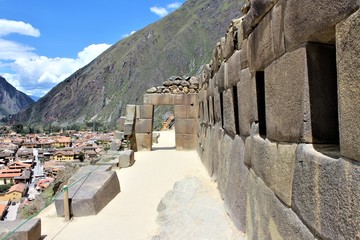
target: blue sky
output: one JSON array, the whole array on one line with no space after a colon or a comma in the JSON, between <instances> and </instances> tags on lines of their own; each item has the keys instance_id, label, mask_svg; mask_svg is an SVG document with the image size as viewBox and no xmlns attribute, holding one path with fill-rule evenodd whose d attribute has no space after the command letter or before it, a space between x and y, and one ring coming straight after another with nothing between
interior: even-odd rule
<instances>
[{"instance_id":1,"label":"blue sky","mask_svg":"<svg viewBox=\"0 0 360 240\"><path fill-rule=\"evenodd\" d=\"M49 1L41 0L0 0L0 75L6 78L13 86L29 95L42 96L48 92L51 88L80 68L88 63L106 49L128 35L143 28L165 16L179 7L186 0L132 0L128 1L112 0L93 1L75 0L53 0Z\"/></svg>"}]
</instances>

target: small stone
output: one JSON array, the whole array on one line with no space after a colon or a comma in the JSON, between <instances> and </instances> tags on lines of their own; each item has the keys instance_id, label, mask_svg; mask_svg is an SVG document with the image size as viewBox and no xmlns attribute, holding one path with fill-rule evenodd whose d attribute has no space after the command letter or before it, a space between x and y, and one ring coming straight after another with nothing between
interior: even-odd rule
<instances>
[{"instance_id":1,"label":"small stone","mask_svg":"<svg viewBox=\"0 0 360 240\"><path fill-rule=\"evenodd\" d=\"M198 89L199 87L198 83L197 85L191 85L190 84L189 89Z\"/></svg>"},{"instance_id":2,"label":"small stone","mask_svg":"<svg viewBox=\"0 0 360 240\"><path fill-rule=\"evenodd\" d=\"M168 86L166 87L173 85L173 82L169 80L167 82L166 80L163 84L163 86Z\"/></svg>"},{"instance_id":3,"label":"small stone","mask_svg":"<svg viewBox=\"0 0 360 240\"><path fill-rule=\"evenodd\" d=\"M175 80L172 82L176 85L180 85L181 84L181 80Z\"/></svg>"},{"instance_id":4,"label":"small stone","mask_svg":"<svg viewBox=\"0 0 360 240\"><path fill-rule=\"evenodd\" d=\"M181 94L182 92L178 89L176 89L171 93L176 94Z\"/></svg>"},{"instance_id":5,"label":"small stone","mask_svg":"<svg viewBox=\"0 0 360 240\"><path fill-rule=\"evenodd\" d=\"M190 93L189 92L189 88L188 87L184 87L183 92L186 94Z\"/></svg>"},{"instance_id":6,"label":"small stone","mask_svg":"<svg viewBox=\"0 0 360 240\"><path fill-rule=\"evenodd\" d=\"M198 77L191 77L189 81L191 85L199 84L199 82L197 78Z\"/></svg>"},{"instance_id":7,"label":"small stone","mask_svg":"<svg viewBox=\"0 0 360 240\"><path fill-rule=\"evenodd\" d=\"M169 89L164 89L162 93L169 94L167 93L171 93Z\"/></svg>"},{"instance_id":8,"label":"small stone","mask_svg":"<svg viewBox=\"0 0 360 240\"><path fill-rule=\"evenodd\" d=\"M146 92L150 94L155 93L157 92L157 88L156 87L153 87L149 88Z\"/></svg>"},{"instance_id":9,"label":"small stone","mask_svg":"<svg viewBox=\"0 0 360 240\"><path fill-rule=\"evenodd\" d=\"M181 80L183 79L179 76L171 76L169 79L169 81L180 80Z\"/></svg>"},{"instance_id":10,"label":"small stone","mask_svg":"<svg viewBox=\"0 0 360 240\"><path fill-rule=\"evenodd\" d=\"M191 77L189 76L183 76L183 79L187 81L189 81Z\"/></svg>"},{"instance_id":11,"label":"small stone","mask_svg":"<svg viewBox=\"0 0 360 240\"><path fill-rule=\"evenodd\" d=\"M181 85L185 87L186 85L187 87L190 86L190 83L187 81L185 80L181 82Z\"/></svg>"},{"instance_id":12,"label":"small stone","mask_svg":"<svg viewBox=\"0 0 360 240\"><path fill-rule=\"evenodd\" d=\"M192 94L196 93L198 92L194 89L189 89L189 93Z\"/></svg>"},{"instance_id":13,"label":"small stone","mask_svg":"<svg viewBox=\"0 0 360 240\"><path fill-rule=\"evenodd\" d=\"M180 86L177 88L181 91L183 91L184 87L182 86Z\"/></svg>"}]
</instances>

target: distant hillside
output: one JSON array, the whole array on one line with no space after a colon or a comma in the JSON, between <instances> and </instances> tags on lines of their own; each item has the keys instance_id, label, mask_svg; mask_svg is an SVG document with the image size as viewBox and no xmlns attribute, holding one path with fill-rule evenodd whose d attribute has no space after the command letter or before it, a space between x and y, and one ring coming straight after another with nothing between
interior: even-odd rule
<instances>
[{"instance_id":1,"label":"distant hillside","mask_svg":"<svg viewBox=\"0 0 360 240\"><path fill-rule=\"evenodd\" d=\"M52 123L60 125L96 121L106 123L115 122L120 116L125 114L124 109L127 103L135 104L142 103L142 96L149 87L159 85L167 78L173 75L188 75L196 73L201 66L210 61L213 48L218 40L223 36L231 20L241 16L240 9L244 1L222 0L188 0L183 6L171 14L126 38L114 45L88 65L79 70L54 88L31 107L17 116L15 120L27 123ZM116 25L125 23L114 23L114 31L116 31Z\"/></svg>"},{"instance_id":2,"label":"distant hillside","mask_svg":"<svg viewBox=\"0 0 360 240\"><path fill-rule=\"evenodd\" d=\"M36 102L37 101L41 98L42 97L40 97L29 95L30 98Z\"/></svg>"},{"instance_id":3,"label":"distant hillside","mask_svg":"<svg viewBox=\"0 0 360 240\"><path fill-rule=\"evenodd\" d=\"M6 116L17 113L21 110L27 107L34 102L30 97L23 93L19 91L6 81L6 79L0 76L0 119Z\"/></svg>"}]
</instances>

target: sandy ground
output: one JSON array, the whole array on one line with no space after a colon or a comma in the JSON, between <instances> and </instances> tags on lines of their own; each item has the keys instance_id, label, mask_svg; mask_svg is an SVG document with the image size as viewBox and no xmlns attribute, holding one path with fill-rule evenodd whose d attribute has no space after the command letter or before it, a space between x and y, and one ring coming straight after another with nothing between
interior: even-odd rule
<instances>
[{"instance_id":1,"label":"sandy ground","mask_svg":"<svg viewBox=\"0 0 360 240\"><path fill-rule=\"evenodd\" d=\"M175 151L175 136L173 131L161 132L158 144L154 144L154 151L150 152L137 152L135 155L136 162L132 167L119 170L117 172L121 188L121 193L116 196L98 215L94 216L74 218L70 222L66 223L62 218L57 218L54 203L38 215L42 222L42 234L45 239L75 239L79 240L84 239L129 239L134 240L149 239L158 232L158 227L156 219L158 214L157 207L159 203L166 193L173 188L174 183L187 177L191 176L195 176L205 181L213 190L213 194L219 194L216 188L216 184L211 182L209 177L198 156L195 151Z\"/></svg>"}]
</instances>

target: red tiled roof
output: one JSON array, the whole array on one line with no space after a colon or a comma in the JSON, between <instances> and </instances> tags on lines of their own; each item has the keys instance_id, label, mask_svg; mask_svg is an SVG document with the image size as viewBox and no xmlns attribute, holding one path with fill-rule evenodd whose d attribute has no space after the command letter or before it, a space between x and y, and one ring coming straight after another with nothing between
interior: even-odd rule
<instances>
[{"instance_id":1,"label":"red tiled roof","mask_svg":"<svg viewBox=\"0 0 360 240\"><path fill-rule=\"evenodd\" d=\"M14 162L10 164L9 163L9 167L15 165L21 166L26 168L30 168L31 166L31 164L27 164L22 162L16 161L18 162Z\"/></svg>"},{"instance_id":2,"label":"red tiled roof","mask_svg":"<svg viewBox=\"0 0 360 240\"><path fill-rule=\"evenodd\" d=\"M8 174L4 173L6 174L0 174L0 178L12 178L21 176L21 173L6 173Z\"/></svg>"},{"instance_id":3,"label":"red tiled roof","mask_svg":"<svg viewBox=\"0 0 360 240\"><path fill-rule=\"evenodd\" d=\"M0 217L3 215L5 210L6 210L7 206L7 204L0 204Z\"/></svg>"},{"instance_id":4,"label":"red tiled roof","mask_svg":"<svg viewBox=\"0 0 360 240\"><path fill-rule=\"evenodd\" d=\"M4 170L0 170L0 174L3 173L18 173L22 171L21 169L2 169Z\"/></svg>"},{"instance_id":5,"label":"red tiled roof","mask_svg":"<svg viewBox=\"0 0 360 240\"><path fill-rule=\"evenodd\" d=\"M17 192L24 193L25 189L26 191L27 185L23 183L18 183L20 184L16 184L11 187L8 191L8 193L15 192L15 191Z\"/></svg>"}]
</instances>

